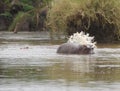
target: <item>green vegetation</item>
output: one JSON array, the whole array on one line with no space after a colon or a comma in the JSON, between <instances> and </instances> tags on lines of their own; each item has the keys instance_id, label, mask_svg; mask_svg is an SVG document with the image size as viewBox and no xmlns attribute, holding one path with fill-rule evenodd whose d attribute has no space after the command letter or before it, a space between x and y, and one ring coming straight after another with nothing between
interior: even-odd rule
<instances>
[{"instance_id":1,"label":"green vegetation","mask_svg":"<svg viewBox=\"0 0 120 91\"><path fill-rule=\"evenodd\" d=\"M49 3L52 0L1 0L0 3L0 8L2 8L3 8L3 10L1 9L0 12L0 18L2 18L4 17L5 19L1 21L1 19L0 20L6 27L5 29L3 27L3 30L6 30L6 29L12 31L17 32L19 29L21 32L21 27L26 27L26 28L22 30L28 31L27 30L29 31L34 30L32 31L38 30L42 30L40 31L44 30L46 17L47 12ZM7 24L4 24L8 19L9 18L10 18L8 24L8 26L5 25Z\"/></svg>"},{"instance_id":2,"label":"green vegetation","mask_svg":"<svg viewBox=\"0 0 120 91\"><path fill-rule=\"evenodd\" d=\"M26 12L26 14L23 12L19 12L16 16L13 21L9 27L8 31L9 30L10 31L14 30L14 32L17 32L19 29L23 24L21 23L24 23L24 20L25 22L28 17ZM22 24L22 25L21 26L21 24Z\"/></svg>"}]
</instances>

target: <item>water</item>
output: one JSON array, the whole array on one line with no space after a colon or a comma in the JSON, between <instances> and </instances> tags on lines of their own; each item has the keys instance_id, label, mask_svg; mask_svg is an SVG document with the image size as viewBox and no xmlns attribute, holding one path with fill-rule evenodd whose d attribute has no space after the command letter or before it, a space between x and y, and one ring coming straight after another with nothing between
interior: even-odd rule
<instances>
[{"instance_id":1,"label":"water","mask_svg":"<svg viewBox=\"0 0 120 91\"><path fill-rule=\"evenodd\" d=\"M59 45L58 46L58 41L52 41L51 43L48 33L26 33L28 32L23 33L13 34L9 32L3 33L5 32L1 32L0 35L0 91L120 91L120 44L102 44L97 46L99 47L95 50L95 54L91 55L60 55L56 53L56 51Z\"/></svg>"}]
</instances>

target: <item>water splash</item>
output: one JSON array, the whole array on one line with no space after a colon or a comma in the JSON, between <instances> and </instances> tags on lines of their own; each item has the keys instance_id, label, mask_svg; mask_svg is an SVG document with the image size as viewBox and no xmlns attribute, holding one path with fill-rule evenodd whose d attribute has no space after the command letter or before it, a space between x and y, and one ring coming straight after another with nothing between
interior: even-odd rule
<instances>
[{"instance_id":1,"label":"water splash","mask_svg":"<svg viewBox=\"0 0 120 91\"><path fill-rule=\"evenodd\" d=\"M91 47L96 48L96 42L94 42L94 37L90 37L88 33L86 35L82 30L80 33L77 33L79 32L75 33L69 37L68 42L69 43L74 43L82 45L93 46Z\"/></svg>"}]
</instances>

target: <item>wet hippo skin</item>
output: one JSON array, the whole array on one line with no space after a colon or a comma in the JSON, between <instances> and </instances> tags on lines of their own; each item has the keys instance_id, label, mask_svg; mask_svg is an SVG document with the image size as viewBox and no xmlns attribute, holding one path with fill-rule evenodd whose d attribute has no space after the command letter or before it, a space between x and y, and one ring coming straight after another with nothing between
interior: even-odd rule
<instances>
[{"instance_id":1,"label":"wet hippo skin","mask_svg":"<svg viewBox=\"0 0 120 91\"><path fill-rule=\"evenodd\" d=\"M64 54L93 54L94 53L93 50L95 49L88 45L83 45L72 43L65 43L61 45L60 45L57 50L57 53Z\"/></svg>"}]
</instances>

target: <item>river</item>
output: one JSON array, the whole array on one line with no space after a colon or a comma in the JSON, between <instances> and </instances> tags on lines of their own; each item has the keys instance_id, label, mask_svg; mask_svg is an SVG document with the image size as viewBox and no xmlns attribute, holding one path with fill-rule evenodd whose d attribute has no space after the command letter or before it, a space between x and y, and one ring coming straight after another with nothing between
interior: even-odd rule
<instances>
[{"instance_id":1,"label":"river","mask_svg":"<svg viewBox=\"0 0 120 91\"><path fill-rule=\"evenodd\" d=\"M95 54L91 55L61 55L56 53L56 51L60 43L58 40L52 41L51 41L49 36L48 33L30 32L19 32L18 34L14 34L11 32L0 32L0 91L120 91L120 44L100 44L96 46L98 46L95 50Z\"/></svg>"}]
</instances>

